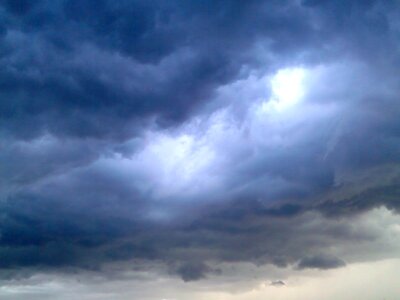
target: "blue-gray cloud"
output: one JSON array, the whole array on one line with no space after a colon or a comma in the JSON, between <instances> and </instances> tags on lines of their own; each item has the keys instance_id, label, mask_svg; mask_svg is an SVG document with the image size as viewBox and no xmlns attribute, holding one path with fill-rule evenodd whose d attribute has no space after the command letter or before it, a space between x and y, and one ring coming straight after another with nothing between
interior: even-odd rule
<instances>
[{"instance_id":1,"label":"blue-gray cloud","mask_svg":"<svg viewBox=\"0 0 400 300\"><path fill-rule=\"evenodd\" d=\"M211 263L244 262L325 269L343 266L345 253L328 253L331 245L347 245L355 240L372 241L377 236L348 228L348 219L382 206L399 213L400 106L399 102L398 5L395 1L194 1L35 1L2 1L0 8L0 268L17 271L87 269L100 271L105 263L140 260L161 262L186 281L202 279L209 274L220 274ZM269 79L278 70L292 67L303 68L306 72L301 103L285 112L271 111L274 94Z\"/></svg>"}]
</instances>

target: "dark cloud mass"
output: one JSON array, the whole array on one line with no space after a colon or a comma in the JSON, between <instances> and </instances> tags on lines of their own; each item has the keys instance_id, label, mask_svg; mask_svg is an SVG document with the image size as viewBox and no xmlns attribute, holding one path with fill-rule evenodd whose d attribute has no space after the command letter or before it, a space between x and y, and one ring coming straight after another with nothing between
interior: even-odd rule
<instances>
[{"instance_id":1,"label":"dark cloud mass","mask_svg":"<svg viewBox=\"0 0 400 300\"><path fill-rule=\"evenodd\" d=\"M323 269L328 269L341 267L345 266L345 264L343 260L336 258L338 257L330 256L318 255L316 256L306 257L300 260L298 267L300 269L310 268Z\"/></svg>"},{"instance_id":2,"label":"dark cloud mass","mask_svg":"<svg viewBox=\"0 0 400 300\"><path fill-rule=\"evenodd\" d=\"M337 268L353 262L389 257L391 252L384 249L369 250L361 246L379 241L382 234L362 223L364 215L383 207L397 214L400 210L400 53L400 5L396 0L284 1L210 1L6 0L0 2L0 269L14 272L11 278L38 272L104 272L104 266L122 263L128 268L135 268L136 263L161 263L170 275L179 276L186 282L225 274L219 266L228 263L271 264L296 270ZM290 92L296 93L296 76L302 77L296 104ZM281 84L286 93L275 83L286 71L291 76ZM283 286L285 282L278 280L270 285Z\"/></svg>"}]
</instances>

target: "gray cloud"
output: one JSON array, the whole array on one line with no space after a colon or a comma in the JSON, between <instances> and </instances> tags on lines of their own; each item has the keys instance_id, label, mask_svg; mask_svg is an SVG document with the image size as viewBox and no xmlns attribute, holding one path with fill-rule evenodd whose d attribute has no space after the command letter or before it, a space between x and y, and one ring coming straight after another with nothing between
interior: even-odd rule
<instances>
[{"instance_id":1,"label":"gray cloud","mask_svg":"<svg viewBox=\"0 0 400 300\"><path fill-rule=\"evenodd\" d=\"M215 88L239 78L241 65L249 65L256 69L255 60L263 60L262 55L256 53L255 45L260 45L278 57L273 62L263 61L264 65L270 64L276 67L285 63L299 51L318 57L321 53L328 57L323 44L328 43L333 52L343 47L358 54L368 48L368 54L376 50L385 55L388 50L383 46L390 46L390 15L381 14L391 8L389 1L386 5L353 1L346 5L306 2L302 6L288 1L278 3L217 1L183 5L172 2L165 3L156 1L151 3L119 1L115 3L107 1L82 3L78 1L36 1L32 4L17 4L6 2L3 11L5 32L3 36L2 75L2 98L13 98L1 105L2 127L6 132L27 137L36 136L49 131L54 135L127 137L150 116L158 116L159 122L166 125L184 120L200 105L210 100ZM376 32L371 37L386 36L378 42L357 38L373 27ZM342 37L339 45L332 43L337 36ZM348 17L347 9L355 15L354 19ZM352 30L343 30L351 26Z\"/></svg>"},{"instance_id":2,"label":"gray cloud","mask_svg":"<svg viewBox=\"0 0 400 300\"><path fill-rule=\"evenodd\" d=\"M355 217L361 224L363 216L383 206L398 214L400 141L399 96L398 14L395 1L217 1L188 2L160 1L19 1L4 1L0 6L0 136L0 268L18 274L49 270L65 271L85 269L101 272L104 265L124 262L135 265L135 261L160 262L185 281L192 281L219 274L218 264L246 262L257 265L272 264L282 267L329 269L359 260L350 251L352 242L375 243L381 234L349 222ZM305 68L304 94L298 106L281 113L267 111L274 92L269 80L277 70L290 67ZM335 253L331 245L339 245Z\"/></svg>"},{"instance_id":3,"label":"gray cloud","mask_svg":"<svg viewBox=\"0 0 400 300\"><path fill-rule=\"evenodd\" d=\"M298 269L314 268L319 269L329 269L341 267L345 266L345 262L337 257L324 255L318 255L314 256L309 256L302 259L300 261L298 264Z\"/></svg>"},{"instance_id":4,"label":"gray cloud","mask_svg":"<svg viewBox=\"0 0 400 300\"><path fill-rule=\"evenodd\" d=\"M179 266L175 272L180 275L182 279L186 282L191 281L198 280L206 277L206 274L211 272L212 270L210 267L203 263L198 263L190 262L192 263L181 264L183 265Z\"/></svg>"},{"instance_id":5,"label":"gray cloud","mask_svg":"<svg viewBox=\"0 0 400 300\"><path fill-rule=\"evenodd\" d=\"M284 281L280 280L275 280L277 281L272 281L270 285L273 286L278 286L276 287L284 286L286 285Z\"/></svg>"}]
</instances>

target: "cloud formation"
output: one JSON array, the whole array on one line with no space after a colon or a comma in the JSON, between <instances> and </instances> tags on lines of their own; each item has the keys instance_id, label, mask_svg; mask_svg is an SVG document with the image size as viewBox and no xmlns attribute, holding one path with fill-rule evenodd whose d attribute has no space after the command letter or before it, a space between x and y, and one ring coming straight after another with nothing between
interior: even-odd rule
<instances>
[{"instance_id":1,"label":"cloud formation","mask_svg":"<svg viewBox=\"0 0 400 300\"><path fill-rule=\"evenodd\" d=\"M283 268L301 269L332 269L354 262L392 257L400 244L390 242L384 230L395 224L383 222L372 224L364 216L380 218L376 212L397 214L400 209L400 128L398 35L400 30L398 4L394 1L182 1L38 1L13 0L1 2L0 11L0 267L11 278L39 272L106 272L108 265L129 268L157 263L186 282L224 275L223 264L250 263L259 266L270 264ZM371 247L367 250L363 245L375 245L385 240L385 248Z\"/></svg>"},{"instance_id":2,"label":"cloud formation","mask_svg":"<svg viewBox=\"0 0 400 300\"><path fill-rule=\"evenodd\" d=\"M300 269L310 268L321 269L329 269L341 267L345 266L345 262L342 260L336 257L332 256L321 255L317 255L317 256L306 257L300 260L298 267Z\"/></svg>"}]
</instances>

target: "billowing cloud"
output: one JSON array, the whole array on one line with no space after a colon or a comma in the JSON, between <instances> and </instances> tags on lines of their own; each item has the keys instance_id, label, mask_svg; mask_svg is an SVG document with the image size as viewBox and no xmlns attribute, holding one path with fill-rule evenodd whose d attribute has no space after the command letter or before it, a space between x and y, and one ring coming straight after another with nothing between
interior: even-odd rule
<instances>
[{"instance_id":1,"label":"billowing cloud","mask_svg":"<svg viewBox=\"0 0 400 300\"><path fill-rule=\"evenodd\" d=\"M398 257L400 242L398 220L400 189L400 95L398 39L400 31L398 3L394 1L191 1L35 1L2 1L0 8L0 242L0 275L4 280L46 276L107 276L115 278L130 271L164 277L179 277L188 284L213 278L219 282L234 280L232 268L239 266L246 277L244 265L279 268L287 273L265 275L272 286L285 285L292 274L350 267L354 264Z\"/></svg>"}]
</instances>

